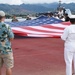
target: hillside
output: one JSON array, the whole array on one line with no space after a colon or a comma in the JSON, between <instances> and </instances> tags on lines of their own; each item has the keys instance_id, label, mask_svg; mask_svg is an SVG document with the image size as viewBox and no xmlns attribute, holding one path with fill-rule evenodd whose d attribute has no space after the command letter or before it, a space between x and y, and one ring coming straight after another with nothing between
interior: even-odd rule
<instances>
[{"instance_id":1,"label":"hillside","mask_svg":"<svg viewBox=\"0 0 75 75\"><path fill-rule=\"evenodd\" d=\"M14 5L4 4L0 4L0 10L1 10L5 11L7 14L24 14L35 13L44 12L51 11L55 11L58 6L58 3L51 3L49 4L46 3L42 4L28 4ZM63 7L71 9L72 12L75 12L74 5L75 7L75 3L71 3L67 4L63 3L62 6L65 6Z\"/></svg>"}]
</instances>

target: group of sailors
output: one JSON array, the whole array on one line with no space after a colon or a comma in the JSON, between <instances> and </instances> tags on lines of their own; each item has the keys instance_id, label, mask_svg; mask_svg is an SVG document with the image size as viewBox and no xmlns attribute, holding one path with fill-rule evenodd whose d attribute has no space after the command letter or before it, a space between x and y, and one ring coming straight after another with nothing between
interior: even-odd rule
<instances>
[{"instance_id":1,"label":"group of sailors","mask_svg":"<svg viewBox=\"0 0 75 75\"><path fill-rule=\"evenodd\" d=\"M12 22L18 22L19 21L16 16L17 15L13 15L12 20ZM27 14L26 20L31 20L31 17L28 15Z\"/></svg>"},{"instance_id":2,"label":"group of sailors","mask_svg":"<svg viewBox=\"0 0 75 75\"><path fill-rule=\"evenodd\" d=\"M65 8L64 10L62 9L61 9L55 13L49 12L51 13L42 14L40 15L44 15L50 18L51 17L55 17L53 18L59 19L63 21L70 21L70 19L68 13L65 12ZM18 20L15 15L12 17L12 22L18 22ZM31 17L28 15L27 14L26 20L31 20Z\"/></svg>"},{"instance_id":3,"label":"group of sailors","mask_svg":"<svg viewBox=\"0 0 75 75\"><path fill-rule=\"evenodd\" d=\"M56 13L47 13L47 17L50 17L48 18L53 17L55 17L53 18L59 19L63 21L70 21L70 19L68 13L65 13L63 9L62 11L61 9Z\"/></svg>"}]
</instances>

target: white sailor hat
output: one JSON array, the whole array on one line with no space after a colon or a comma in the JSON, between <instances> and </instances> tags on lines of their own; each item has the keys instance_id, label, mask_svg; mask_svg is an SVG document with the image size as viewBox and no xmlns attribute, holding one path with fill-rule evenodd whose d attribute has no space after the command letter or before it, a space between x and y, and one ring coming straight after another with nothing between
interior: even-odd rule
<instances>
[{"instance_id":1,"label":"white sailor hat","mask_svg":"<svg viewBox=\"0 0 75 75\"><path fill-rule=\"evenodd\" d=\"M75 19L75 15L71 15L70 18L71 19Z\"/></svg>"},{"instance_id":2,"label":"white sailor hat","mask_svg":"<svg viewBox=\"0 0 75 75\"><path fill-rule=\"evenodd\" d=\"M5 12L0 10L0 16L3 16L1 17L5 16Z\"/></svg>"}]
</instances>

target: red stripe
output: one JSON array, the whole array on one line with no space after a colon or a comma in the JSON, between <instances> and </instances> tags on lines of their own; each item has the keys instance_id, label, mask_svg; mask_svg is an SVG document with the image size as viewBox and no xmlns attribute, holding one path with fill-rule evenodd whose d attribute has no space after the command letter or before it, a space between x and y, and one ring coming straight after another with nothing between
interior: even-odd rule
<instances>
[{"instance_id":1,"label":"red stripe","mask_svg":"<svg viewBox=\"0 0 75 75\"><path fill-rule=\"evenodd\" d=\"M28 30L40 32L47 33L55 33L53 32L58 33L62 33L60 32L50 31L38 29L30 27L20 27L20 28ZM51 29L52 29L52 28L51 27ZM54 29L54 28L53 27L53 29ZM60 30L61 30L61 29L60 28Z\"/></svg>"},{"instance_id":2,"label":"red stripe","mask_svg":"<svg viewBox=\"0 0 75 75\"><path fill-rule=\"evenodd\" d=\"M53 25L46 25L42 26L42 27L54 29L64 30L64 28L52 26Z\"/></svg>"},{"instance_id":3,"label":"red stripe","mask_svg":"<svg viewBox=\"0 0 75 75\"><path fill-rule=\"evenodd\" d=\"M68 22L63 22L60 24L66 25L64 26L68 25L68 26L72 23Z\"/></svg>"},{"instance_id":4,"label":"red stripe","mask_svg":"<svg viewBox=\"0 0 75 75\"><path fill-rule=\"evenodd\" d=\"M54 36L56 36L55 34L55 32L51 34L51 31L50 34L42 34L42 33L41 34L37 34L38 33L34 34L34 33L27 33L27 32L19 31L19 30L13 30L14 33L16 34L19 34L19 35L26 36L27 34L34 34L34 35L52 35L53 36L54 35ZM59 32L57 34L63 34ZM59 36L59 35L56 35ZM53 35L52 34L53 34Z\"/></svg>"},{"instance_id":5,"label":"red stripe","mask_svg":"<svg viewBox=\"0 0 75 75\"><path fill-rule=\"evenodd\" d=\"M14 30L13 28L13 32L18 35L23 36L28 36L29 33L30 35L31 36L35 36L36 38L36 35L39 37L42 37L42 34L41 32L46 33L55 33L62 34L62 32L58 32L46 30L36 29L38 28L32 28L33 26L32 27L27 26L21 27L20 28L32 31L36 32L40 32L41 34L37 34L38 33L34 34L30 32L25 32L18 30ZM48 28L52 29L63 30L65 29L61 27L58 27L50 25L46 25L42 26L39 27L42 27L50 29ZM53 37L51 36L56 37L60 37L60 35L58 35L52 34L54 35L50 34L43 34L45 38L46 37ZM61 23L62 25L66 26L70 25L70 22L65 22ZM36 26L35 25L35 27L36 27Z\"/></svg>"}]
</instances>

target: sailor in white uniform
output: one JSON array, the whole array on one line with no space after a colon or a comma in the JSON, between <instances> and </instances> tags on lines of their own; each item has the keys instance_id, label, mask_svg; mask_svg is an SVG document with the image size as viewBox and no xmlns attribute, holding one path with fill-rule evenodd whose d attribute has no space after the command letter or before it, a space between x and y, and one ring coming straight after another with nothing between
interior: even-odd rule
<instances>
[{"instance_id":1,"label":"sailor in white uniform","mask_svg":"<svg viewBox=\"0 0 75 75\"><path fill-rule=\"evenodd\" d=\"M66 65L66 75L72 75L72 61L74 61L74 74L75 72L75 16L71 16L70 19L71 25L65 28L64 32L61 37L61 39L65 41L64 48L64 57Z\"/></svg>"}]
</instances>

